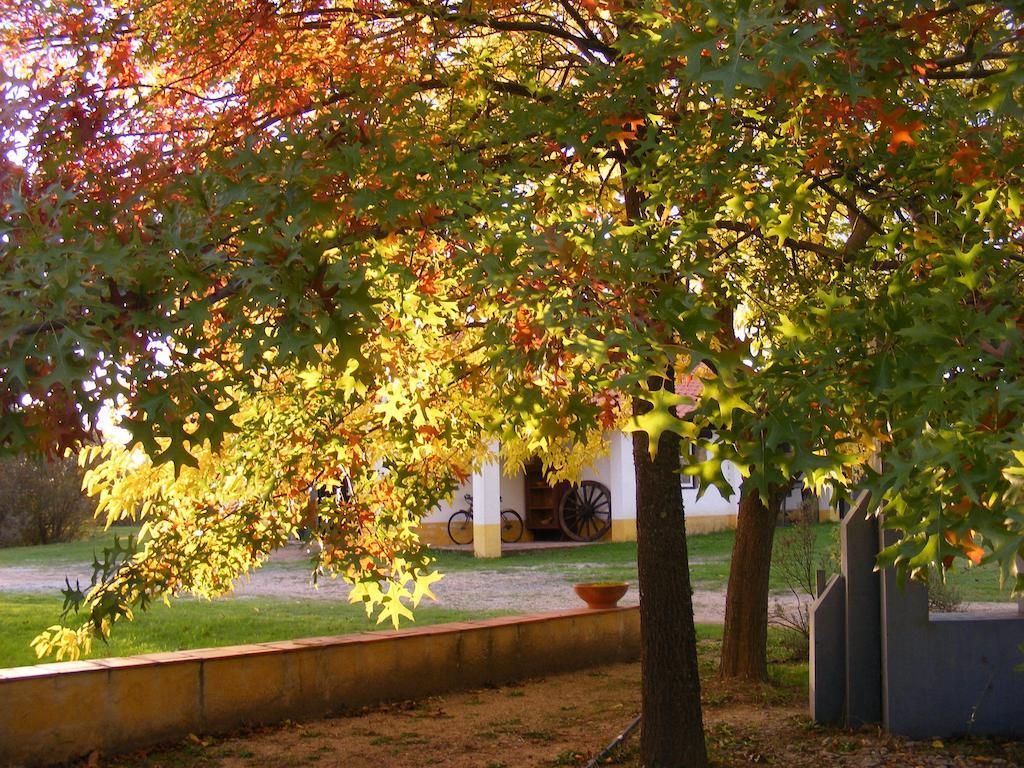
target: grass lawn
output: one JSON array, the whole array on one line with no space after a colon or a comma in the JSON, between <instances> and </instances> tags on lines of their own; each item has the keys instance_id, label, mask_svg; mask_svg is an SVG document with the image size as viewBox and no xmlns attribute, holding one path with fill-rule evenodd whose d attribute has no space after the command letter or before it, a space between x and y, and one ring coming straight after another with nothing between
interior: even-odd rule
<instances>
[{"instance_id":1,"label":"grass lawn","mask_svg":"<svg viewBox=\"0 0 1024 768\"><path fill-rule=\"evenodd\" d=\"M435 553L437 568L443 572L470 570L499 571L510 568L528 568L564 575L567 581L636 580L636 542L620 543L602 543L580 547L507 553L502 559L488 560L477 560L468 552L440 551ZM710 588L724 588L727 580L734 534L730 531L692 536L688 539L691 573L695 583Z\"/></svg>"},{"instance_id":2,"label":"grass lawn","mask_svg":"<svg viewBox=\"0 0 1024 768\"><path fill-rule=\"evenodd\" d=\"M437 567L441 572L467 570L499 571L510 568L531 568L563 576L568 582L621 580L635 581L637 577L636 554L636 542L603 543L582 547L509 553L499 560L478 560L466 552L440 551L436 553ZM693 535L688 538L688 553L692 580L695 587L706 589L724 589L728 579L734 535L733 530L713 533ZM836 525L825 524L816 529L819 550L826 552ZM785 581L777 574L773 573L771 584L773 590L786 590Z\"/></svg>"},{"instance_id":3,"label":"grass lawn","mask_svg":"<svg viewBox=\"0 0 1024 768\"><path fill-rule=\"evenodd\" d=\"M636 542L603 543L582 547L509 553L499 560L478 560L467 552L437 551L437 568L442 571L473 570L500 571L509 568L531 568L564 575L566 581L636 580ZM688 551L692 581L696 587L708 589L723 589L727 583L734 537L733 530L693 536L688 537ZM826 524L818 527L816 532L821 551L826 551L835 526ZM773 575L772 588L778 590L785 589L785 584L779 576Z\"/></svg>"},{"instance_id":4,"label":"grass lawn","mask_svg":"<svg viewBox=\"0 0 1024 768\"><path fill-rule=\"evenodd\" d=\"M511 568L530 568L563 575L568 582L617 580L636 581L636 543L606 543L563 549L514 552L495 560L478 560L467 552L437 551L437 568L442 572L467 570L500 571ZM697 589L724 589L727 584L734 536L733 530L688 536L688 552L692 582ZM949 581L960 593L962 600L970 602L989 602L1010 600L1009 589L1000 587L997 567L991 564L967 568L959 561L948 576ZM838 557L838 523L823 523L815 526L815 561L828 561L831 553ZM770 584L772 592L788 591L787 583L777 567L779 550L775 549ZM787 535L791 528L779 528L776 535Z\"/></svg>"},{"instance_id":5,"label":"grass lawn","mask_svg":"<svg viewBox=\"0 0 1024 768\"><path fill-rule=\"evenodd\" d=\"M566 582L620 580L636 580L636 543L596 543L587 547L510 553L500 559L480 561L467 552L436 551L436 567L442 572L465 571L500 571L511 568L527 568L564 576ZM114 536L127 536L136 530L127 526L116 526L107 531L99 530L78 541L64 544L0 549L0 567L75 567L86 572L94 554L111 545ZM727 583L734 537L733 530L707 534L691 535L688 540L691 575L695 587L702 589L724 589ZM968 568L959 560L948 577L964 601L977 602L1010 600L1009 589L1000 587L997 568L993 565ZM823 523L815 527L817 560L826 559L832 551L838 551L838 523ZM307 569L306 560L269 562L267 569ZM770 585L774 592L787 591L786 582L777 569L773 568ZM777 537L790 529L780 528Z\"/></svg>"},{"instance_id":6,"label":"grass lawn","mask_svg":"<svg viewBox=\"0 0 1024 768\"><path fill-rule=\"evenodd\" d=\"M962 600L969 602L998 602L1011 600L1010 591L1010 585L1000 586L997 565L989 564L977 567L965 567L962 561L958 561L952 570L947 575L947 580L959 593Z\"/></svg>"},{"instance_id":7,"label":"grass lawn","mask_svg":"<svg viewBox=\"0 0 1024 768\"><path fill-rule=\"evenodd\" d=\"M114 526L105 531L101 528L90 529L82 539L73 542L36 546L27 546L0 548L0 567L30 567L89 566L92 562L94 554L101 555L104 548L112 546L115 536L126 537L137 533L138 528L129 526Z\"/></svg>"},{"instance_id":8,"label":"grass lawn","mask_svg":"<svg viewBox=\"0 0 1024 768\"><path fill-rule=\"evenodd\" d=\"M146 612L136 614L135 620L117 626L109 644L97 642L89 659L292 639L307 637L336 635L391 628L390 623L379 625L368 619L360 606L327 600L242 597L209 602L191 599L175 600L170 607L161 604ZM51 595L0 593L0 668L39 663L29 645L39 631L59 621L62 600ZM491 617L501 612L466 612L442 608L422 607L416 611L415 627Z\"/></svg>"},{"instance_id":9,"label":"grass lawn","mask_svg":"<svg viewBox=\"0 0 1024 768\"><path fill-rule=\"evenodd\" d=\"M178 600L170 607L160 606L117 629L110 646L97 645L95 656L110 656L357 632L376 628L359 607L321 599L293 599L250 597L214 601ZM436 552L440 572L471 571L493 572L496 578L504 570L525 568L546 572L567 582L636 579L636 543L609 543L575 548L514 553L498 560L478 560L463 552ZM21 594L0 591L0 667L36 663L28 642L42 629L57 622L61 606L59 594ZM109 545L115 535L127 535L134 530L126 526L107 531L99 531L76 543L0 549L0 567L54 567L87 571L94 553ZM698 589L724 589L727 582L734 533L730 531L689 537L689 553L693 582ZM1009 599L1008 591L999 587L997 569L990 565L967 569L958 564L949 577L964 601L996 601ZM416 612L417 624L423 625L496 615L492 613L469 613L425 606ZM816 525L815 554L826 557L837 544L837 524ZM267 569L305 569L305 561L270 562ZM785 591L786 583L774 567L770 584L773 591Z\"/></svg>"}]
</instances>

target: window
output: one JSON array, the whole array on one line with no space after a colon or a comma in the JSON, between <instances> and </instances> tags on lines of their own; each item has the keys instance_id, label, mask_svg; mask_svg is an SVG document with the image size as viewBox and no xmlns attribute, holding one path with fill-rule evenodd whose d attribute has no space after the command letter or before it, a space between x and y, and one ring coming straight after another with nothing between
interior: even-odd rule
<instances>
[{"instance_id":1,"label":"window","mask_svg":"<svg viewBox=\"0 0 1024 768\"><path fill-rule=\"evenodd\" d=\"M706 449L690 442L681 458L681 466L686 466L690 464L702 462L706 459L707 455ZM699 478L693 475L681 474L681 485L683 489L695 489L699 488Z\"/></svg>"}]
</instances>

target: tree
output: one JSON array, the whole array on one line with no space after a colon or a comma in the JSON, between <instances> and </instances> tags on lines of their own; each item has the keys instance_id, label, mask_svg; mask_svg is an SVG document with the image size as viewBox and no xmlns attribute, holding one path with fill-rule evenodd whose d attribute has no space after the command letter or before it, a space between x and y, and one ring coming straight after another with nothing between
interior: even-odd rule
<instances>
[{"instance_id":1,"label":"tree","mask_svg":"<svg viewBox=\"0 0 1024 768\"><path fill-rule=\"evenodd\" d=\"M924 560L965 554L978 563L976 522L957 520L955 532L948 516L964 486L948 477L977 466L967 445L990 433L991 415L981 421L975 400L983 389L987 400L1015 388L1020 369L988 356L993 343L1016 347L1016 331L1006 327L1005 311L1020 300L1019 250L999 248L1010 231L1019 230L1019 176L996 157L1019 147L1020 86L1018 81L993 82L1014 72L991 63L1019 59L1013 15L952 5L941 9L907 10L894 37L906 41L907 67L922 77L889 79L891 111L870 96L872 85L850 99L821 94L795 131L808 139L786 158L803 166L803 189L794 208L810 238L790 248L789 265L772 259L777 250L760 247L753 255L766 278L759 286L732 273L741 283L721 305L741 308L746 334L771 351L771 368L794 365L798 377L813 372L817 382L797 399L767 398L785 417L811 409L836 419L828 429L837 440L828 446L774 423L770 411L758 406L755 427L741 437L761 436L767 447L784 450L752 466L742 494L730 582L721 671L723 675L766 680L765 611L777 496L800 473L814 486L823 480L823 454L865 467L864 455L880 449L885 457L916 454L916 468L889 466L883 480L888 523L907 533L889 558L920 574ZM991 521L1003 520L1001 506L1015 497L1006 484L1016 462L1007 451L1018 438L1002 432L983 472L995 506L974 510ZM1020 540L997 522L987 543L992 549L1020 547ZM968 252L966 273L933 267L951 254ZM806 350L808 345L827 352L787 358L780 347L796 342ZM762 390L793 386L758 369ZM944 433L942 449L924 450L935 428ZM837 461L830 472L840 491L852 474L839 471ZM836 346L833 323L849 323L849 335ZM790 300L790 293L818 295L798 309ZM923 503L934 511L905 513L908 504ZM989 275L968 288L963 277ZM960 511L979 502L961 496ZM870 27L870 9L858 23ZM944 501L945 485L957 488ZM852 430L841 423L861 420ZM940 320L936 306L949 309ZM884 66L898 71L894 58ZM835 230L836 215L845 221Z\"/></svg>"},{"instance_id":2,"label":"tree","mask_svg":"<svg viewBox=\"0 0 1024 768\"><path fill-rule=\"evenodd\" d=\"M0 461L0 546L53 543L73 540L79 534L84 523L92 517L95 507L81 491L81 473L73 460L50 463L34 461L24 457L8 457Z\"/></svg>"},{"instance_id":3,"label":"tree","mask_svg":"<svg viewBox=\"0 0 1024 768\"><path fill-rule=\"evenodd\" d=\"M358 583L356 595L394 619L429 590L429 561L411 533L418 514L451 490L489 436L518 441L557 464L563 447L633 413L639 487L638 529L646 663L644 761L667 766L704 764L675 433L706 448L709 459L691 471L722 485L721 462L731 458L746 474L744 493L763 500L798 472L819 485L858 461L847 446L881 442L896 460L876 484L906 536L889 556L912 569L949 554L976 555L975 542L1007 564L1020 546L1020 437L1005 416L1019 412L1020 185L1018 13L974 4L937 9L879 2L869 8L772 3L373 3L357 4L76 6L58 14L52 2L2 5L5 67L3 266L0 300L4 329L1 446L55 453L88 439L105 404L113 400L147 458L110 448L91 478L114 516L135 500L153 537L111 554L85 604L92 624L41 638L40 647L75 647L159 593L220 590L294 530L309 487L354 478L352 498L325 497L322 566ZM675 416L674 369L713 369L700 405L684 422ZM926 515L905 511L937 479L942 493ZM947 512L967 496L960 518Z\"/></svg>"}]
</instances>

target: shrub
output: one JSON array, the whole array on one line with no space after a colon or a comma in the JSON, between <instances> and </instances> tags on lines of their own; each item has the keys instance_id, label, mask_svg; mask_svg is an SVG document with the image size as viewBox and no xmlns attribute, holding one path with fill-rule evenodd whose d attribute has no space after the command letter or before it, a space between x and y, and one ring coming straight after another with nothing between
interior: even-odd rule
<instances>
[{"instance_id":1,"label":"shrub","mask_svg":"<svg viewBox=\"0 0 1024 768\"><path fill-rule=\"evenodd\" d=\"M928 573L928 596L929 610L935 612L956 612L962 610L963 599L960 590L944 578L946 576L935 567L930 567Z\"/></svg>"},{"instance_id":2,"label":"shrub","mask_svg":"<svg viewBox=\"0 0 1024 768\"><path fill-rule=\"evenodd\" d=\"M782 578L794 600L794 605L788 608L776 601L769 616L770 623L788 630L786 644L794 656L806 658L809 646L810 628L810 607L816 597L817 569L832 573L838 568L838 539L833 541L829 551L819 554L817 548L816 517L804 514L795 523L779 531L774 543L773 568Z\"/></svg>"},{"instance_id":3,"label":"shrub","mask_svg":"<svg viewBox=\"0 0 1024 768\"><path fill-rule=\"evenodd\" d=\"M45 544L72 540L78 536L85 521L91 518L95 510L95 503L81 491L82 473L73 458L54 461L40 461L24 457L0 458L0 546Z\"/></svg>"}]
</instances>

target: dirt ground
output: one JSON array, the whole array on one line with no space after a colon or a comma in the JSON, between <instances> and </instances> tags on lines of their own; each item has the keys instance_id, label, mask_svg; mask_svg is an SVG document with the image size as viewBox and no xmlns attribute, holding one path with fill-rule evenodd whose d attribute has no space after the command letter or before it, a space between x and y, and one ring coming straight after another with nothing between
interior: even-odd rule
<instances>
[{"instance_id":1,"label":"dirt ground","mask_svg":"<svg viewBox=\"0 0 1024 768\"><path fill-rule=\"evenodd\" d=\"M622 664L527 681L517 685L469 691L370 709L307 723L291 723L219 739L191 738L170 749L114 758L94 754L91 765L118 768L246 768L316 766L323 768L546 768L558 766L583 766L633 719L639 710L639 664ZM712 761L722 768L765 764L799 768L906 766L1014 766L1024 764L1024 744L980 739L912 742L869 730L854 732L816 727L807 717L804 686L800 683L741 689L714 681L713 662L718 643L702 640L705 724ZM638 768L638 731L604 765Z\"/></svg>"}]
</instances>

